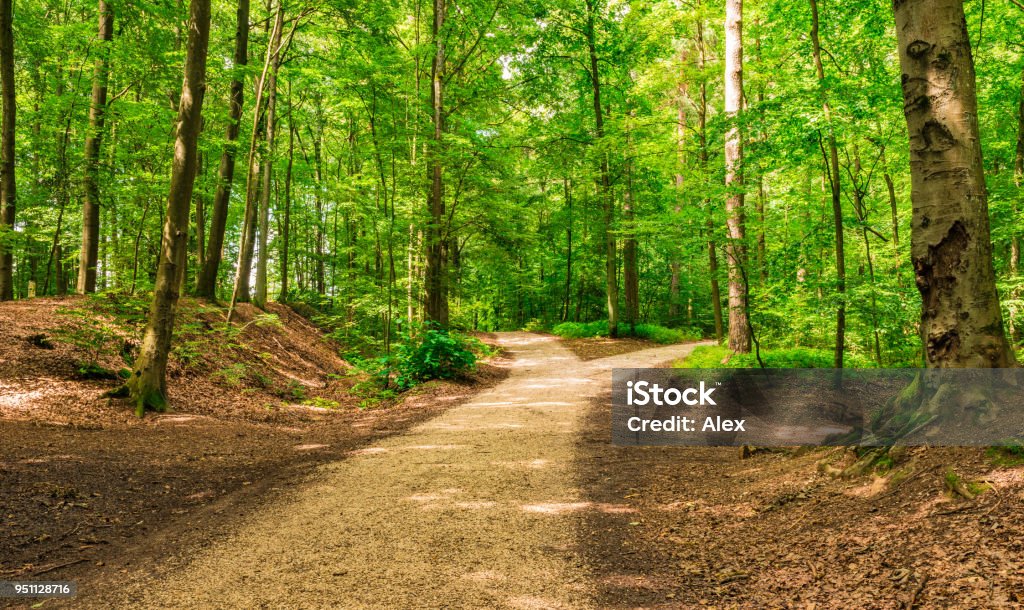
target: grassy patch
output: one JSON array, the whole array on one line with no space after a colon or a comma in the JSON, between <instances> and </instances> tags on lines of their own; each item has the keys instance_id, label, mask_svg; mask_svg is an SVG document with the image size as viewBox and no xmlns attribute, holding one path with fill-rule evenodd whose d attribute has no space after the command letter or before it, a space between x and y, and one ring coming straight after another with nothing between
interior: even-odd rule
<instances>
[{"instance_id":1,"label":"grassy patch","mask_svg":"<svg viewBox=\"0 0 1024 610\"><path fill-rule=\"evenodd\" d=\"M790 348L788 349L769 349L761 350L761 358L766 368L833 368L833 351L808 348ZM725 346L699 346L686 358L676 365L680 368L760 368L755 354L734 354L730 357L731 351ZM865 358L851 354L846 354L843 363L849 368L873 368L873 363ZM727 362L722 364L727 357Z\"/></svg>"},{"instance_id":2,"label":"grassy patch","mask_svg":"<svg viewBox=\"0 0 1024 610\"><path fill-rule=\"evenodd\" d=\"M701 332L691 329L674 329L652 324L638 324L633 328L633 332L629 334L629 328L625 325L620 325L620 335L644 339L661 344L671 344L701 339ZM603 337L609 336L607 320L600 320L586 323L567 322L556 325L552 330L553 334L568 339Z\"/></svg>"}]
</instances>

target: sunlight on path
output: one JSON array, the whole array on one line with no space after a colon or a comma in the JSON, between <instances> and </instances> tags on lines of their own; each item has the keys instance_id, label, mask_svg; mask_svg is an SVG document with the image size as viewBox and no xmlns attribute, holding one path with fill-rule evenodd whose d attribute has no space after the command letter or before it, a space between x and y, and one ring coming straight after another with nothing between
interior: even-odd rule
<instances>
[{"instance_id":1,"label":"sunlight on path","mask_svg":"<svg viewBox=\"0 0 1024 610\"><path fill-rule=\"evenodd\" d=\"M587 569L573 552L573 529L581 510L624 511L625 507L589 503L572 483L575 443L587 402L610 387L611 368L651 366L688 354L693 345L670 346L583 363L552 337L523 333L502 333L499 341L515 355L510 378L472 400L401 435L353 453L349 459L322 467L308 485L281 502L245 517L234 535L195 556L184 570L158 576L159 588L124 604L168 608L416 608L433 607L548 608L591 608Z\"/></svg>"}]
</instances>

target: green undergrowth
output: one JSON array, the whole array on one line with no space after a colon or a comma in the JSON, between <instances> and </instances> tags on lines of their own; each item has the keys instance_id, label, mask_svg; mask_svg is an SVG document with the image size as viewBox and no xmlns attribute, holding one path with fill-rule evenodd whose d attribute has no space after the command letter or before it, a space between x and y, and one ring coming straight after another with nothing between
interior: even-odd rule
<instances>
[{"instance_id":1,"label":"green undergrowth","mask_svg":"<svg viewBox=\"0 0 1024 610\"><path fill-rule=\"evenodd\" d=\"M761 349L760 356L765 368L833 368L834 355L831 350L807 348L790 348L786 349ZM690 355L676 363L676 368L761 368L755 354L733 354L726 346L697 346ZM848 368L876 368L871 360L855 354L845 354L844 365Z\"/></svg>"},{"instance_id":2,"label":"green undergrowth","mask_svg":"<svg viewBox=\"0 0 1024 610\"><path fill-rule=\"evenodd\" d=\"M463 378L475 371L479 360L494 355L495 350L478 339L452 330L423 326L401 334L399 342L393 345L390 354L367 357L357 352L350 353L345 356L354 366L352 375L365 377L351 388L351 392L361 399L360 408L373 408L397 398L399 394L420 385L437 380L447 380Z\"/></svg>"},{"instance_id":3,"label":"green undergrowth","mask_svg":"<svg viewBox=\"0 0 1024 610\"><path fill-rule=\"evenodd\" d=\"M661 344L671 344L697 340L701 339L701 333L693 329L674 329L652 324L639 324L634 326L631 333L630 328L627 324L619 324L619 337L633 337L647 340ZM600 337L609 337L608 324L606 320L585 323L569 322L562 323L553 327L551 332L560 337L570 339Z\"/></svg>"}]
</instances>

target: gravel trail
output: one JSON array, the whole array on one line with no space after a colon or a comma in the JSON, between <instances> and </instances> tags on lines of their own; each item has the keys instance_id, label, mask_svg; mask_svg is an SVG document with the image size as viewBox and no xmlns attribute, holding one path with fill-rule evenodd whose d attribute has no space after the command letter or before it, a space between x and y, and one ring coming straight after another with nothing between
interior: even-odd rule
<instances>
[{"instance_id":1,"label":"gravel trail","mask_svg":"<svg viewBox=\"0 0 1024 610\"><path fill-rule=\"evenodd\" d=\"M198 608L592 608L588 569L574 551L573 527L585 510L617 510L611 505L593 506L581 499L586 495L575 486L573 468L575 445L587 402L609 389L612 368L653 366L689 354L694 344L657 348L583 363L553 337L528 333L500 333L499 342L515 356L509 379L438 417L333 464L320 467L307 486L251 514L239 515L235 532L209 547L192 551L185 568L158 577L141 575L119 595L121 607ZM107 598L102 607L118 605Z\"/></svg>"}]
</instances>

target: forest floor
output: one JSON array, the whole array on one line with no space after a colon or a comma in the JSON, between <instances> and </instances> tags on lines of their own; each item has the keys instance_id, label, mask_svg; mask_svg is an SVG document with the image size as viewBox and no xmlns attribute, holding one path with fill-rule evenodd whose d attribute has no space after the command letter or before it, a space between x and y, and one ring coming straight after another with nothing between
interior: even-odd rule
<instances>
[{"instance_id":1,"label":"forest floor","mask_svg":"<svg viewBox=\"0 0 1024 610\"><path fill-rule=\"evenodd\" d=\"M92 496L86 484L68 499L40 489L29 494L34 506L16 506L13 527L30 510L41 510L61 536L28 543L30 548L56 548L50 559L0 573L0 578L75 578L82 593L73 603L53 601L44 607L530 608L806 608L1019 607L1024 596L1024 467L1000 464L982 449L919 449L906 452L888 473L842 480L821 473L820 462L847 463L856 458L843 449L761 452L742 460L735 449L613 447L609 442L608 384L611 367L656 366L685 356L693 345L649 348L611 356L621 349L595 341L570 349L554 336L503 332L494 338L509 352L484 383L461 394L425 395L422 403L377 412L351 443L316 436L312 431L268 432L266 422L206 434L207 419L151 418L137 428L141 447L149 425L153 456L160 452L159 432L180 439L168 444L162 459L121 464L116 443L133 444L124 432L93 431L98 441L72 451L53 438L36 443L37 430L57 429L70 436L82 435L81 427L2 422L1 507L21 494L5 490L8 479L27 486L36 467L43 481L60 479L61 468L88 469L94 482L108 472L113 500ZM54 526L74 514L135 512L133 503L148 506L145 518L102 523L88 535ZM981 494L972 501L952 498L946 486L951 471ZM212 462L196 491L177 480L194 481L204 462ZM266 444L265 461L245 453ZM205 494L191 504L186 492Z\"/></svg>"},{"instance_id":2,"label":"forest floor","mask_svg":"<svg viewBox=\"0 0 1024 610\"><path fill-rule=\"evenodd\" d=\"M173 357L170 374L172 413L135 418L127 404L102 397L118 380L82 378L77 365L87 354L56 328L94 328L106 321L112 337L124 330L124 322L94 315L84 298L72 297L0 303L0 580L61 578L85 582L103 578L105 573L156 560L181 548L205 543L210 532L220 530L238 515L273 499L279 492L301 484L305 475L320 464L344 459L350 452L425 421L508 376L502 354L481 365L470 379L454 382L431 382L377 408L359 408L360 398L346 391L354 382L344 376L349 367L315 327L285 307L270 305L283 323L269 327L248 327L229 353L219 353L220 347L201 345L208 361L202 366L187 367ZM241 362L249 362L250 378L224 379L221 372ZM185 303L185 323L212 317L192 301ZM115 354L101 354L101 363L112 368L122 363ZM241 325L254 318L256 310L243 304Z\"/></svg>"}]
</instances>

